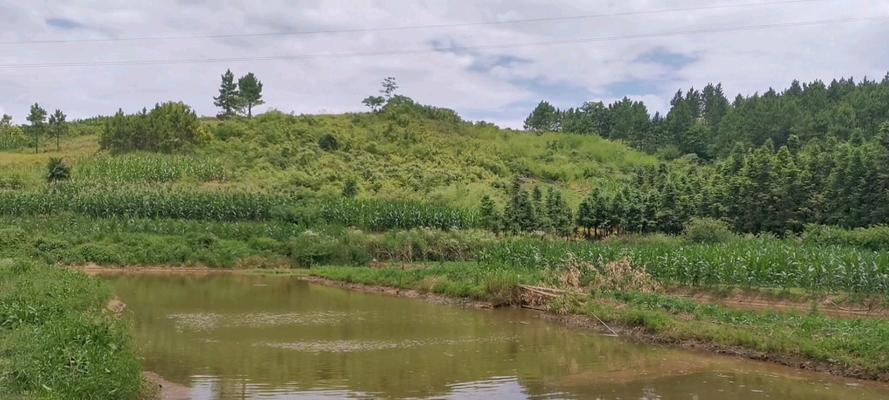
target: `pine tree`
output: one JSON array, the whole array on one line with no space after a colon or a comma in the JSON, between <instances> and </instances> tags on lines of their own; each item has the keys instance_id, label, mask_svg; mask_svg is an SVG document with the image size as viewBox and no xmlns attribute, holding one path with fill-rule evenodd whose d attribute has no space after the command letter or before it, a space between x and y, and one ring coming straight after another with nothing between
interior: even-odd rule
<instances>
[{"instance_id":1,"label":"pine tree","mask_svg":"<svg viewBox=\"0 0 889 400\"><path fill-rule=\"evenodd\" d=\"M502 223L500 214L493 200L487 195L482 196L479 213L480 221L482 227L496 233L500 232Z\"/></svg>"},{"instance_id":2,"label":"pine tree","mask_svg":"<svg viewBox=\"0 0 889 400\"><path fill-rule=\"evenodd\" d=\"M521 188L521 183L518 177L514 179L509 196L509 200L504 213L504 220L505 228L512 232L529 232L537 229L538 224L536 218L534 208L527 192Z\"/></svg>"},{"instance_id":3,"label":"pine tree","mask_svg":"<svg viewBox=\"0 0 889 400\"><path fill-rule=\"evenodd\" d=\"M217 114L217 118L222 119L226 119L235 117L240 114L243 107L241 96L237 85L234 80L234 75L228 68L225 73L221 76L221 83L218 96L214 97L214 105L220 108L221 112Z\"/></svg>"},{"instance_id":4,"label":"pine tree","mask_svg":"<svg viewBox=\"0 0 889 400\"><path fill-rule=\"evenodd\" d=\"M542 192L539 187L540 186L535 185L531 192L532 205L535 213L536 229L538 230L549 231L551 227L547 212L546 204L544 200Z\"/></svg>"},{"instance_id":5,"label":"pine tree","mask_svg":"<svg viewBox=\"0 0 889 400\"><path fill-rule=\"evenodd\" d=\"M262 90L263 86L262 82L258 80L252 72L250 72L238 80L238 88L240 95L240 102L242 105L247 107L247 114L248 118L252 118L252 107L259 105L264 104L264 100L262 98Z\"/></svg>"},{"instance_id":6,"label":"pine tree","mask_svg":"<svg viewBox=\"0 0 889 400\"><path fill-rule=\"evenodd\" d=\"M29 129L34 137L35 155L38 151L39 147L39 137L45 129L45 121L47 113L37 102L31 106L29 115L28 115L27 119L30 123Z\"/></svg>"},{"instance_id":7,"label":"pine tree","mask_svg":"<svg viewBox=\"0 0 889 400\"><path fill-rule=\"evenodd\" d=\"M576 217L575 223L577 227L584 230L584 236L588 238L590 237L590 231L593 227L593 223L591 214L591 210L588 198L584 198L579 205Z\"/></svg>"},{"instance_id":8,"label":"pine tree","mask_svg":"<svg viewBox=\"0 0 889 400\"><path fill-rule=\"evenodd\" d=\"M57 151L60 151L60 137L67 134L68 128L66 121L66 116L60 109L56 109L54 113L50 115L49 120L49 128L52 134L56 137L57 141Z\"/></svg>"},{"instance_id":9,"label":"pine tree","mask_svg":"<svg viewBox=\"0 0 889 400\"><path fill-rule=\"evenodd\" d=\"M547 195L547 217L551 231L558 235L566 237L571 235L574 230L571 212L559 191L549 188Z\"/></svg>"}]
</instances>

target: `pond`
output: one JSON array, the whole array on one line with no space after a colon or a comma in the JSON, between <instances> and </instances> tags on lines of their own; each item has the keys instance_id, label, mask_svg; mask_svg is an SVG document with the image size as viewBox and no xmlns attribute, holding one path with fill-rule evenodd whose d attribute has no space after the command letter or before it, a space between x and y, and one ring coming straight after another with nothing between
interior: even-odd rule
<instances>
[{"instance_id":1,"label":"pond","mask_svg":"<svg viewBox=\"0 0 889 400\"><path fill-rule=\"evenodd\" d=\"M766 363L634 343L542 320L536 312L518 309L479 310L318 286L295 278L242 274L211 274L202 276L180 275L105 275L134 317L133 333L145 368L182 387L180 395L192 399L409 398L461 399L592 398L611 399L876 399L889 397L886 385L808 373Z\"/></svg>"}]
</instances>

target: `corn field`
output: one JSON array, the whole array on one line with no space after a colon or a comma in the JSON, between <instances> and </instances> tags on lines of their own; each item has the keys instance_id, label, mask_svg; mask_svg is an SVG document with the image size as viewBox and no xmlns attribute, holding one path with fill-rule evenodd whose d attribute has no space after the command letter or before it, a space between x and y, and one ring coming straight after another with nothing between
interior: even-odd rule
<instances>
[{"instance_id":1,"label":"corn field","mask_svg":"<svg viewBox=\"0 0 889 400\"><path fill-rule=\"evenodd\" d=\"M397 229L409 229L421 227L440 229L464 229L478 226L478 218L476 213L451 207L427 203L381 200L342 200L321 205L321 217L326 223L348 226L354 226L374 231L379 231Z\"/></svg>"},{"instance_id":2,"label":"corn field","mask_svg":"<svg viewBox=\"0 0 889 400\"><path fill-rule=\"evenodd\" d=\"M321 224L352 226L367 230L378 231L397 229L430 228L447 230L471 228L477 226L478 218L474 212L438 205L398 201L374 200L336 200L328 202L302 200L283 194L231 191L197 191L172 188L142 189L66 185L43 191L0 191L0 215L20 216L29 215L46 215L62 212L68 212L95 217L167 218L219 221L272 220L295 223L306 226Z\"/></svg>"},{"instance_id":3,"label":"corn field","mask_svg":"<svg viewBox=\"0 0 889 400\"><path fill-rule=\"evenodd\" d=\"M506 268L527 269L544 268L559 269L568 253L582 260L590 261L600 268L609 262L628 256L660 282L692 286L728 285L746 287L781 288L801 288L819 291L840 291L889 294L889 253L844 247L800 245L791 242L772 239L749 239L720 244L619 246L581 242L561 242L521 239L504 241L481 251L479 257L481 263L491 268Z\"/></svg>"},{"instance_id":4,"label":"corn field","mask_svg":"<svg viewBox=\"0 0 889 400\"><path fill-rule=\"evenodd\" d=\"M293 200L283 195L227 191L179 191L174 189L166 190L117 190L113 188L90 188L64 187L51 190L35 192L0 192L0 214L17 216L22 215L42 215L63 212L70 212L95 217L115 217L119 216L149 218L173 218L227 221L269 219L276 208L291 205Z\"/></svg>"},{"instance_id":5,"label":"corn field","mask_svg":"<svg viewBox=\"0 0 889 400\"><path fill-rule=\"evenodd\" d=\"M144 153L131 154L115 156L105 155L81 161L75 167L74 175L75 179L89 182L150 182L163 183L189 179L201 182L228 180L228 176L221 162L217 160L175 155Z\"/></svg>"}]
</instances>

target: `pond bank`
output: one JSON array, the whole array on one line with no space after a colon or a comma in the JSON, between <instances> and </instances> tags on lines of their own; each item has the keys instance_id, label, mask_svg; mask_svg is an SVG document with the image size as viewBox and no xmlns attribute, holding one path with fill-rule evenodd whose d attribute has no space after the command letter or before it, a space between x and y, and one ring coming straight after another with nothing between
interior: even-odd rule
<instances>
[{"instance_id":1,"label":"pond bank","mask_svg":"<svg viewBox=\"0 0 889 400\"><path fill-rule=\"evenodd\" d=\"M889 382L889 320L875 318L857 319L846 317L840 319L821 314L735 309L720 305L658 294L576 295L565 299L557 299L538 311L543 318L608 334L614 329L619 335L640 343L665 345L729 355L770 362L805 370L823 372L844 377L885 382ZM423 287L431 278L394 270L378 272L358 267L325 267L310 271L311 277L300 277L314 283L412 298L424 298L442 302L442 297L458 298L460 302L479 302L463 296L449 295L446 290L435 293L436 287ZM442 270L442 276L460 276ZM399 286L386 285L386 282L399 282ZM472 280L472 276L457 279Z\"/></svg>"}]
</instances>

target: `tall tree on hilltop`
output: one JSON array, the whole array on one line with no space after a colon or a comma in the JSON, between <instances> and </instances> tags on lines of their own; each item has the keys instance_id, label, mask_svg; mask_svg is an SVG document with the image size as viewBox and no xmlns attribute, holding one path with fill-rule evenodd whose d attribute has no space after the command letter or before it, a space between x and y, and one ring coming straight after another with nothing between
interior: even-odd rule
<instances>
[{"instance_id":1,"label":"tall tree on hilltop","mask_svg":"<svg viewBox=\"0 0 889 400\"><path fill-rule=\"evenodd\" d=\"M399 87L396 81L395 77L389 77L385 78L382 82L382 87L380 93L384 95L386 101L390 100L394 96L396 92Z\"/></svg>"},{"instance_id":2,"label":"tall tree on hilltop","mask_svg":"<svg viewBox=\"0 0 889 400\"><path fill-rule=\"evenodd\" d=\"M252 72L250 72L238 80L238 87L242 104L247 107L247 114L248 118L252 118L252 109L254 106L264 104L262 97L262 90L263 86L262 82L258 80Z\"/></svg>"},{"instance_id":3,"label":"tall tree on hilltop","mask_svg":"<svg viewBox=\"0 0 889 400\"><path fill-rule=\"evenodd\" d=\"M541 131L560 131L560 119L558 110L549 103L545 101L541 101L526 119L524 122L524 127L526 130Z\"/></svg>"},{"instance_id":4,"label":"tall tree on hilltop","mask_svg":"<svg viewBox=\"0 0 889 400\"><path fill-rule=\"evenodd\" d=\"M225 73L221 77L221 83L218 96L214 97L214 105L220 108L221 112L217 114L217 118L226 119L236 117L241 111L243 106L238 86L235 82L233 73L227 69Z\"/></svg>"},{"instance_id":5,"label":"tall tree on hilltop","mask_svg":"<svg viewBox=\"0 0 889 400\"><path fill-rule=\"evenodd\" d=\"M45 121L47 113L38 103L34 103L30 108L30 112L27 118L30 124L29 129L34 137L35 155L38 151L39 143L39 137L43 132L45 128Z\"/></svg>"}]
</instances>

